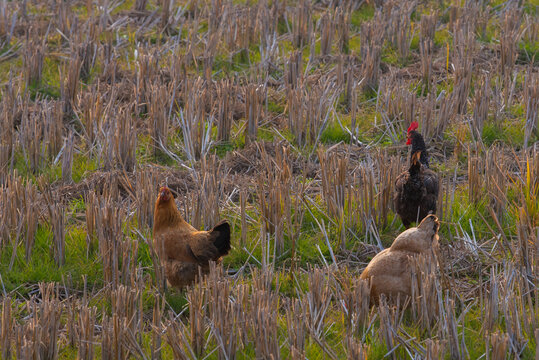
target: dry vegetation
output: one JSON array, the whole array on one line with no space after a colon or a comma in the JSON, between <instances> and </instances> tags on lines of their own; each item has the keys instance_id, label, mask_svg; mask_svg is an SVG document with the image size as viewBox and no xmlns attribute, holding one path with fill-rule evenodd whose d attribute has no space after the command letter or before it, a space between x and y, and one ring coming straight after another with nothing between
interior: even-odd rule
<instances>
[{"instance_id":1,"label":"dry vegetation","mask_svg":"<svg viewBox=\"0 0 539 360\"><path fill-rule=\"evenodd\" d=\"M0 0L0 351L2 358L67 359L326 358L441 358L532 359L539 350L539 117L538 8L529 1L384 0L364 1L108 0ZM372 256L403 230L392 209L393 183L408 161L404 130L415 119L427 140L433 169L440 174L441 186L438 215L442 221L438 265L419 258L414 265L414 295L407 310L385 304L369 309L369 288L357 277ZM154 199L159 185L170 186L186 219L196 227L209 229L222 217L233 225L233 249L222 267L213 268L206 280L182 293L167 288L151 239Z\"/></svg>"}]
</instances>

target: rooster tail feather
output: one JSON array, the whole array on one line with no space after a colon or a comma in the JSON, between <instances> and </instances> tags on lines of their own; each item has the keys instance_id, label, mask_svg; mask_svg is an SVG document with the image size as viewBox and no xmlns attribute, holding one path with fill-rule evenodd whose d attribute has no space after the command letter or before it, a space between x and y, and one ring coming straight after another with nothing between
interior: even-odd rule
<instances>
[{"instance_id":1,"label":"rooster tail feather","mask_svg":"<svg viewBox=\"0 0 539 360\"><path fill-rule=\"evenodd\" d=\"M229 223L225 220L223 220L213 227L211 231L214 246L218 249L220 255L222 256L227 255L231 248L231 236L230 227Z\"/></svg>"}]
</instances>

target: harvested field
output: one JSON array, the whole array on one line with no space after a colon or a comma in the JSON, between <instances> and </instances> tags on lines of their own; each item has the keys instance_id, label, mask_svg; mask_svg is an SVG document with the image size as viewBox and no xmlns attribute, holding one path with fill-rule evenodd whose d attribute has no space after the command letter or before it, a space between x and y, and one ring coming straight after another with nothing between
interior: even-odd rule
<instances>
[{"instance_id":1,"label":"harvested field","mask_svg":"<svg viewBox=\"0 0 539 360\"><path fill-rule=\"evenodd\" d=\"M504 359L508 358L539 359L539 8L533 1L381 0L359 1L264 0L260 1L222 0L0 0L0 353L2 359L383 359ZM369 307L370 285L358 277L372 258L405 230L392 202L396 177L409 167L410 147L406 145L408 127L416 120L430 155L430 168L439 175L438 213L440 239L435 261L419 256L412 261L412 296L397 305L384 299ZM208 230L225 218L232 227L232 251L200 281L183 291L169 287L152 240L155 202L161 185L168 185L184 218L196 228Z\"/></svg>"}]
</instances>

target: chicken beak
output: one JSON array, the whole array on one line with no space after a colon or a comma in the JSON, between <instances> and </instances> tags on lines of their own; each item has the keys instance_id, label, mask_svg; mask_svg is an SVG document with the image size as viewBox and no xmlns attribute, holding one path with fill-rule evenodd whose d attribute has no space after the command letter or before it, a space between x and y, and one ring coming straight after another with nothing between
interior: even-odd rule
<instances>
[{"instance_id":1,"label":"chicken beak","mask_svg":"<svg viewBox=\"0 0 539 360\"><path fill-rule=\"evenodd\" d=\"M164 200L167 200L167 195L166 190L162 190L159 195L160 198Z\"/></svg>"}]
</instances>

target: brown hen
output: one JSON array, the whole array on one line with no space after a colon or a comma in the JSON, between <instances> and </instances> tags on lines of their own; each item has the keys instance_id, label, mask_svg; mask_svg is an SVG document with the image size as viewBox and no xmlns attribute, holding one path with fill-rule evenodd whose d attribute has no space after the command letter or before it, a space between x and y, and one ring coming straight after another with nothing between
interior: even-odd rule
<instances>
[{"instance_id":1,"label":"brown hen","mask_svg":"<svg viewBox=\"0 0 539 360\"><path fill-rule=\"evenodd\" d=\"M198 231L183 219L176 205L171 190L162 186L155 204L153 234L154 244L161 263L164 267L167 280L170 285L178 288L182 288L195 282L200 270L203 274L209 272L209 261L221 262L223 256L227 255L231 248L230 241L230 227L227 221L221 221L209 231Z\"/></svg>"}]
</instances>

